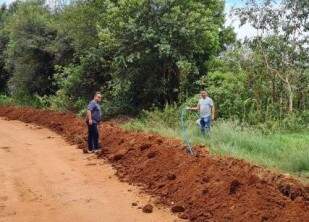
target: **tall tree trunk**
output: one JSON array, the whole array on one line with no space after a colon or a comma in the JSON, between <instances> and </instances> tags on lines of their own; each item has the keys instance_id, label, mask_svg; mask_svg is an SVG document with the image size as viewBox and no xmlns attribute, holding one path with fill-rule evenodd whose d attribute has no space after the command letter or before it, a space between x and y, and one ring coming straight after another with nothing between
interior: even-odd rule
<instances>
[{"instance_id":1,"label":"tall tree trunk","mask_svg":"<svg viewBox=\"0 0 309 222\"><path fill-rule=\"evenodd\" d=\"M290 114L291 113L293 112L293 96L294 98L292 88L287 77L286 76L286 81L288 94L288 98L289 104L288 102L289 108L288 110Z\"/></svg>"}]
</instances>

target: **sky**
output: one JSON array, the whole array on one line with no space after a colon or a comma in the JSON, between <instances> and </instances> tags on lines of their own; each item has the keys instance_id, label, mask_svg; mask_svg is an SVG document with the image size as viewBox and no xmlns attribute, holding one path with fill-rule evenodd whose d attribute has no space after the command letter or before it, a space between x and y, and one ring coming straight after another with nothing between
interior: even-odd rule
<instances>
[{"instance_id":1,"label":"sky","mask_svg":"<svg viewBox=\"0 0 309 222\"><path fill-rule=\"evenodd\" d=\"M5 4L3 3L8 4L9 4L15 0L0 0L0 5Z\"/></svg>"},{"instance_id":2,"label":"sky","mask_svg":"<svg viewBox=\"0 0 309 222\"><path fill-rule=\"evenodd\" d=\"M242 6L244 4L244 0L226 0L226 8L225 10L227 15L226 18L226 25L228 25L233 26L236 33L238 39L243 39L246 37L250 37L254 36L256 32L251 26L247 25L240 27L239 26L240 23L238 19L232 18L229 15L229 13L232 7ZM0 0L0 5L2 5L4 3L9 4L15 0Z\"/></svg>"},{"instance_id":3,"label":"sky","mask_svg":"<svg viewBox=\"0 0 309 222\"><path fill-rule=\"evenodd\" d=\"M239 19L234 17L234 18L229 15L230 12L232 7L240 7L246 4L244 0L226 0L225 10L226 16L226 25L234 27L234 29L236 33L238 39L244 39L247 37L249 38L254 36L258 33L257 32L251 25L247 24L244 25L240 27L240 23Z\"/></svg>"},{"instance_id":4,"label":"sky","mask_svg":"<svg viewBox=\"0 0 309 222\"><path fill-rule=\"evenodd\" d=\"M226 4L229 6L238 5L242 5L243 3L243 1L241 0L226 0ZM11 3L11 2L15 0L0 0L0 4L6 3L7 4Z\"/></svg>"}]
</instances>

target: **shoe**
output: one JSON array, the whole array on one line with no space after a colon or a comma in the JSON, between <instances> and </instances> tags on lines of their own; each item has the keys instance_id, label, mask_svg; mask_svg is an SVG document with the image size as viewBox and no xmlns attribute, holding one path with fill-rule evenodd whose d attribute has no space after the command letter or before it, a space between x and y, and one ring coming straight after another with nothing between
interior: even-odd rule
<instances>
[{"instance_id":1,"label":"shoe","mask_svg":"<svg viewBox=\"0 0 309 222\"><path fill-rule=\"evenodd\" d=\"M83 151L84 154L88 154L93 153L93 151L86 148L84 148Z\"/></svg>"},{"instance_id":2,"label":"shoe","mask_svg":"<svg viewBox=\"0 0 309 222\"><path fill-rule=\"evenodd\" d=\"M98 149L93 152L98 155L101 154L101 149Z\"/></svg>"}]
</instances>

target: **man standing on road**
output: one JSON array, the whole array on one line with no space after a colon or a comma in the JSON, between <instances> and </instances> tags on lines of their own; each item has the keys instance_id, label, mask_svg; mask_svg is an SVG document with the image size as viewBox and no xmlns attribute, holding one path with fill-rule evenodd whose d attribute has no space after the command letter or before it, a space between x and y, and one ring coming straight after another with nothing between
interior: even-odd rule
<instances>
[{"instance_id":1,"label":"man standing on road","mask_svg":"<svg viewBox=\"0 0 309 222\"><path fill-rule=\"evenodd\" d=\"M98 125L100 124L101 118L101 108L99 104L102 100L102 96L100 92L96 92L92 101L88 104L87 111L87 117L86 121L88 126L88 153L99 153L100 151L99 136Z\"/></svg>"},{"instance_id":2,"label":"man standing on road","mask_svg":"<svg viewBox=\"0 0 309 222\"><path fill-rule=\"evenodd\" d=\"M214 120L215 114L215 108L213 102L213 100L209 97L207 92L206 90L202 90L200 93L200 98L197 107L189 107L188 110L199 111L200 115L199 124L200 125L202 134L205 135L205 133L210 131L211 125L212 120Z\"/></svg>"}]
</instances>

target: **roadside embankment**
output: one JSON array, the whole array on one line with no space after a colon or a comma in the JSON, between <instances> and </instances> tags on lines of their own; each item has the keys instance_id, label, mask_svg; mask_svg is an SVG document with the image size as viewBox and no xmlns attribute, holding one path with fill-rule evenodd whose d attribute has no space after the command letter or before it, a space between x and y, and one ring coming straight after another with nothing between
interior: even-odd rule
<instances>
[{"instance_id":1,"label":"roadside embankment","mask_svg":"<svg viewBox=\"0 0 309 222\"><path fill-rule=\"evenodd\" d=\"M180 141L161 137L157 135L127 132L111 122L106 122L101 125L101 141L104 151L101 157L108 159L116 170L120 180L140 186L148 193L156 197L162 203L170 207L173 212L178 212L180 217L195 221L308 221L309 215L309 192L308 187L293 179L250 164L245 161L232 158L214 156L209 154L205 148L195 147L198 155L194 157L187 155L184 150L184 146ZM83 120L70 113L62 113L26 108L0 107L0 115L8 118L36 124L53 130L61 135L70 142L84 147L86 138L86 129Z\"/></svg>"}]
</instances>

